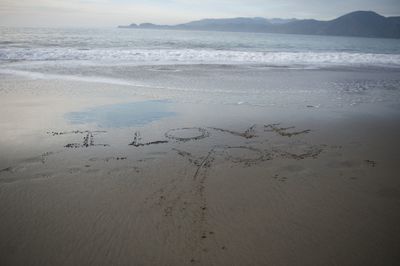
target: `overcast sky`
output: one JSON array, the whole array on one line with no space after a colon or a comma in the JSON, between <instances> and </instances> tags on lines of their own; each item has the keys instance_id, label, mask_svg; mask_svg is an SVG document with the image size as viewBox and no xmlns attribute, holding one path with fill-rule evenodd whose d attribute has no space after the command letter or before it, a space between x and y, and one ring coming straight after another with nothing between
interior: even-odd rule
<instances>
[{"instance_id":1,"label":"overcast sky","mask_svg":"<svg viewBox=\"0 0 400 266\"><path fill-rule=\"evenodd\" d=\"M146 0L23 0L0 0L0 26L79 26L90 27L94 26L105 27L112 27L122 24L149 22L168 24L180 23L203 18L244 17L253 17L257 16L271 18L277 17L286 18L313 18L327 20L355 10L372 10L386 16L400 16L400 0L276 0Z\"/></svg>"}]
</instances>

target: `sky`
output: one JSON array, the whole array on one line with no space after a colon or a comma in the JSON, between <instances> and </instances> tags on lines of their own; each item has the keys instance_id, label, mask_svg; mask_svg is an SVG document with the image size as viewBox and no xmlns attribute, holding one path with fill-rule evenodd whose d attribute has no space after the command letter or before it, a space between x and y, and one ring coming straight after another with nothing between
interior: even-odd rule
<instances>
[{"instance_id":1,"label":"sky","mask_svg":"<svg viewBox=\"0 0 400 266\"><path fill-rule=\"evenodd\" d=\"M112 27L134 23L150 22L160 24L176 24L204 18L256 17L277 18L313 18L323 20L328 20L356 10L371 10L386 16L400 16L400 0L278 0L146 0L22 0L0 0L0 26L70 27Z\"/></svg>"}]
</instances>

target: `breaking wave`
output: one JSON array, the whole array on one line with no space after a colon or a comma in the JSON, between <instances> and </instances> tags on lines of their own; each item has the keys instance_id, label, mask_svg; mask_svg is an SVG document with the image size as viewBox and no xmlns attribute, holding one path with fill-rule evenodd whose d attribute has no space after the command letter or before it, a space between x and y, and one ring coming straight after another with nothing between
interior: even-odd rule
<instances>
[{"instance_id":1,"label":"breaking wave","mask_svg":"<svg viewBox=\"0 0 400 266\"><path fill-rule=\"evenodd\" d=\"M95 49L84 50L73 48L4 48L0 50L0 58L3 62L14 61L53 61L66 60L83 61L102 64L127 64L140 65L185 64L260 64L282 66L304 65L305 66L366 66L379 67L400 67L400 54L348 53L350 52L268 52L246 51L218 50L176 49Z\"/></svg>"}]
</instances>

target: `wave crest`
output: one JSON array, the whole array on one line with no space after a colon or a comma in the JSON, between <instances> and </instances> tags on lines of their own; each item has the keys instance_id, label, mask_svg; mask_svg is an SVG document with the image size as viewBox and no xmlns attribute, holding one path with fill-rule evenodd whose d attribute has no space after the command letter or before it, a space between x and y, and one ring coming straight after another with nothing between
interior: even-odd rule
<instances>
[{"instance_id":1,"label":"wave crest","mask_svg":"<svg viewBox=\"0 0 400 266\"><path fill-rule=\"evenodd\" d=\"M267 52L245 51L217 50L206 50L184 49L180 50L162 49L132 49L128 50L120 49L98 49L84 50L69 48L6 48L0 50L0 60L7 61L47 61L70 60L88 61L102 63L127 63L140 65L143 64L183 64L183 63L196 64L262 64L282 66L303 65L329 66L334 65L367 66L400 67L400 54L394 54L353 53L343 52Z\"/></svg>"}]
</instances>

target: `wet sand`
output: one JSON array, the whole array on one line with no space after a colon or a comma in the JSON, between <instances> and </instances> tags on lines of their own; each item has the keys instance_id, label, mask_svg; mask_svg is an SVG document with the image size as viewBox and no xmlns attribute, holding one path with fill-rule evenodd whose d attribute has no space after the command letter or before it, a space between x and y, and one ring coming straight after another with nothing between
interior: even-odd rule
<instances>
[{"instance_id":1,"label":"wet sand","mask_svg":"<svg viewBox=\"0 0 400 266\"><path fill-rule=\"evenodd\" d=\"M400 234L400 197L399 160L400 110L399 105L366 104L347 109L326 109L308 105L289 107L180 103L150 99L129 93L129 87L73 81L39 80L3 76L0 91L0 150L0 265L395 265L399 258ZM131 108L128 103L147 105L158 112L140 114L141 119L132 120L136 111L122 121L106 115L116 110L119 114ZM121 125L126 121L137 124L124 127L110 126L111 122ZM108 106L104 115L99 109ZM98 123L106 121L105 126Z\"/></svg>"}]
</instances>

